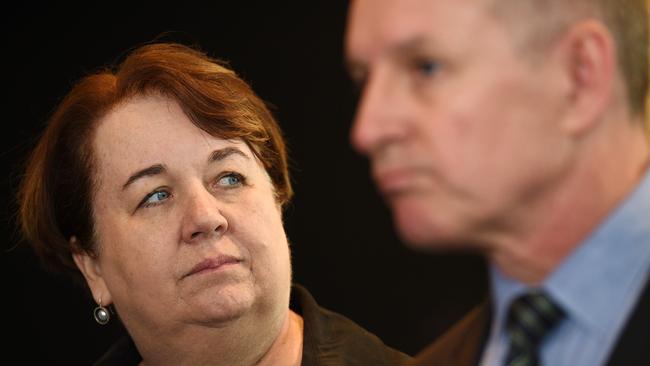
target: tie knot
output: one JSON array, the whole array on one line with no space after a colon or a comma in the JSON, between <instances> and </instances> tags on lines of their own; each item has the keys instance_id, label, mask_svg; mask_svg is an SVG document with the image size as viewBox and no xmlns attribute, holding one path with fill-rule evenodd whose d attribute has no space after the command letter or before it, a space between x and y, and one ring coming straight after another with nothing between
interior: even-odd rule
<instances>
[{"instance_id":1,"label":"tie knot","mask_svg":"<svg viewBox=\"0 0 650 366\"><path fill-rule=\"evenodd\" d=\"M548 295L539 291L535 291L523 295L515 299L510 307L508 315L507 330L510 335L513 345L517 345L523 348L536 348L543 338L565 315L562 309L551 300Z\"/></svg>"}]
</instances>

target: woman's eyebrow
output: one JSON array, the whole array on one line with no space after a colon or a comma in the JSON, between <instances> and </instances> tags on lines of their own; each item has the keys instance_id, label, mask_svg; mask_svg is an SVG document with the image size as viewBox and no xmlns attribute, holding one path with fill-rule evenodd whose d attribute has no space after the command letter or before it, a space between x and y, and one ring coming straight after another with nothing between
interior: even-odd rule
<instances>
[{"instance_id":1,"label":"woman's eyebrow","mask_svg":"<svg viewBox=\"0 0 650 366\"><path fill-rule=\"evenodd\" d=\"M130 185L137 180L143 178L161 174L166 171L165 165L160 164L156 164L138 171L131 175L121 189L124 190Z\"/></svg>"},{"instance_id":2,"label":"woman's eyebrow","mask_svg":"<svg viewBox=\"0 0 650 366\"><path fill-rule=\"evenodd\" d=\"M235 154L243 157L249 159L247 155L239 149L235 147L225 147L225 148L214 150L210 155L208 159L208 163L220 161L226 159L226 158Z\"/></svg>"},{"instance_id":3,"label":"woman's eyebrow","mask_svg":"<svg viewBox=\"0 0 650 366\"><path fill-rule=\"evenodd\" d=\"M157 164L140 170L131 175L127 180L121 189L124 190L133 183L137 180L143 178L158 175L163 173L167 170L165 166L161 164ZM239 149L235 147L225 147L227 148L218 149L212 152L209 157L208 160L209 163L221 161L232 155L238 155L248 159L250 158L247 155Z\"/></svg>"}]
</instances>

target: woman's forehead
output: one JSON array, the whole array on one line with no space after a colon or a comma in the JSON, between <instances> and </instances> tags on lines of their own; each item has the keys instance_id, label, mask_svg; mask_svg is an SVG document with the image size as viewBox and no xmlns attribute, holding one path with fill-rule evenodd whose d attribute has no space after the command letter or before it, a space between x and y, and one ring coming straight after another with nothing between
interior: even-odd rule
<instances>
[{"instance_id":1,"label":"woman's forehead","mask_svg":"<svg viewBox=\"0 0 650 366\"><path fill-rule=\"evenodd\" d=\"M243 156L251 159L255 158L248 145L241 140L229 140L212 136L192 123L176 102L167 98L155 96L156 97L139 97L117 106L100 122L94 140L94 148L99 172L109 170L112 174L118 171L129 171L148 164L200 164L204 165L214 152L230 148L241 152Z\"/></svg>"}]
</instances>

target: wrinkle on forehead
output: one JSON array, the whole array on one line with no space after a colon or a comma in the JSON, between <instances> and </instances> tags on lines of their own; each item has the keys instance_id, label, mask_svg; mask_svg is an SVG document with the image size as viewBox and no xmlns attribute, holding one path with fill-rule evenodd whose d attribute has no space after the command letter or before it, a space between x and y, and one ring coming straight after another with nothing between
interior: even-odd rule
<instances>
[{"instance_id":1,"label":"wrinkle on forehead","mask_svg":"<svg viewBox=\"0 0 650 366\"><path fill-rule=\"evenodd\" d=\"M474 37L481 29L482 20L485 20L485 7L476 5L478 1L482 4L484 0L442 0L437 1L423 0L355 0L351 6L346 42L347 56L352 63L373 59L381 55L405 44L410 43L417 39L425 39L435 47L438 43L442 44L443 38L458 38L460 29L466 37Z\"/></svg>"}]
</instances>

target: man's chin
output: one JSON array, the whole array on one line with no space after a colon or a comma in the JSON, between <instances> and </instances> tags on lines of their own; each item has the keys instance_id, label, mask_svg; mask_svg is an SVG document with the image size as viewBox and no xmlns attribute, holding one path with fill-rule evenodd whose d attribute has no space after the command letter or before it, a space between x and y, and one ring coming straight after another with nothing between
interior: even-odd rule
<instances>
[{"instance_id":1,"label":"man's chin","mask_svg":"<svg viewBox=\"0 0 650 366\"><path fill-rule=\"evenodd\" d=\"M412 201L396 201L391 202L391 207L393 214L393 220L400 238L404 243L413 249L425 251L435 251L457 246L458 239L448 225L446 225L440 216L440 212L431 212L430 208L426 207L421 203Z\"/></svg>"}]
</instances>

